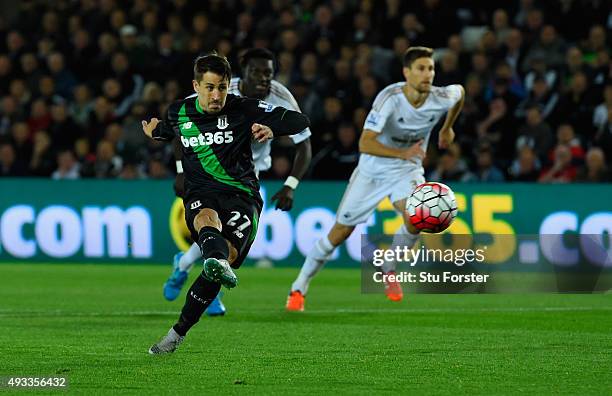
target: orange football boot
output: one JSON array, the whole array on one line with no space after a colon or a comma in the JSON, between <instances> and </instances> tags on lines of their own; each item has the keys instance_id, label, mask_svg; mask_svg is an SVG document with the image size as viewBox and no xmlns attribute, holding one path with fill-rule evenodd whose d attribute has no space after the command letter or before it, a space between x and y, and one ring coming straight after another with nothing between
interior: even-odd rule
<instances>
[{"instance_id":1,"label":"orange football boot","mask_svg":"<svg viewBox=\"0 0 612 396\"><path fill-rule=\"evenodd\" d=\"M400 283L396 281L389 281L388 278L385 278L385 294L389 300L398 302L403 299L403 292ZM389 272L384 275L395 275L395 272Z\"/></svg>"},{"instance_id":2,"label":"orange football boot","mask_svg":"<svg viewBox=\"0 0 612 396\"><path fill-rule=\"evenodd\" d=\"M299 291L291 291L287 299L286 308L287 311L300 312L304 311L305 296Z\"/></svg>"}]
</instances>

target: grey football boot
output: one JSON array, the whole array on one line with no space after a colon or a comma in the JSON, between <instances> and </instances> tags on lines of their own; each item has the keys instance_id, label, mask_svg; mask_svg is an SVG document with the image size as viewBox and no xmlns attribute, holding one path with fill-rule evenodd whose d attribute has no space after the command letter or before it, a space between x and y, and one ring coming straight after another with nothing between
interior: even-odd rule
<instances>
[{"instance_id":1,"label":"grey football boot","mask_svg":"<svg viewBox=\"0 0 612 396\"><path fill-rule=\"evenodd\" d=\"M172 327L167 334L167 335L162 338L163 339L149 348L149 354L155 355L171 353L174 352L183 341L185 337L179 335Z\"/></svg>"}]
</instances>

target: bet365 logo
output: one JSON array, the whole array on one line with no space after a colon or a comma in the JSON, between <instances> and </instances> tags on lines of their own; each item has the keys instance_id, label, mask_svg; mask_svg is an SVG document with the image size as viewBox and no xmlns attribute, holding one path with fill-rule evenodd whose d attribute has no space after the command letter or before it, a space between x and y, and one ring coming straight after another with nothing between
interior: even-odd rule
<instances>
[{"instance_id":1,"label":"bet365 logo","mask_svg":"<svg viewBox=\"0 0 612 396\"><path fill-rule=\"evenodd\" d=\"M181 142L184 147L188 147L207 146L214 144L225 144L233 142L233 131L218 131L216 132L208 132L202 133L197 136L185 137L187 136L181 136Z\"/></svg>"}]
</instances>

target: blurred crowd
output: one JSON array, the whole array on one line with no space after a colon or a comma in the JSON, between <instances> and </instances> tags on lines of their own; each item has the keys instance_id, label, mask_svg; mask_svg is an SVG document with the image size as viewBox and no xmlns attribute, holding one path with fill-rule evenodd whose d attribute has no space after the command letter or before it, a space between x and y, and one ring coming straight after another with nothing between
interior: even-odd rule
<instances>
[{"instance_id":1,"label":"blurred crowd","mask_svg":"<svg viewBox=\"0 0 612 396\"><path fill-rule=\"evenodd\" d=\"M403 80L401 58L410 45L435 47L436 73L434 85L462 84L466 90L465 106L455 126L456 142L446 151L437 151L433 135L425 163L428 179L443 181L609 182L612 159L612 12L607 0L520 0L500 2L480 0L412 0L207 0L23 0L8 5L4 1L0 15L0 176L51 177L55 179L95 178L154 179L174 176L173 148L144 138L139 121L163 115L169 103L192 93L192 61L200 54L213 50L228 57L237 76L240 51L253 46L270 48L277 56L276 79L288 87L311 120L313 159L307 178L346 180L357 162L359 134L376 94L388 84ZM283 179L289 174L293 157L291 145L280 139L273 148L273 168L261 177Z\"/></svg>"}]
</instances>

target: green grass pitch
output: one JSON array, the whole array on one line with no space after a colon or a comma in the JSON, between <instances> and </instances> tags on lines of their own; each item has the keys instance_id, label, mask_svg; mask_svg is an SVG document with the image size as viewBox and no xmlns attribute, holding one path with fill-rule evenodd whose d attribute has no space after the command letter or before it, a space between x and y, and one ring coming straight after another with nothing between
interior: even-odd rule
<instances>
[{"instance_id":1,"label":"green grass pitch","mask_svg":"<svg viewBox=\"0 0 612 396\"><path fill-rule=\"evenodd\" d=\"M298 269L266 269L244 268L238 271L240 286L224 295L229 312L222 318L203 317L173 356L149 356L146 350L172 326L183 303L184 294L172 304L162 299L161 286L169 272L170 266L102 265L38 265L14 263L0 266L0 376L67 376L71 393L225 394L229 393L288 394L539 394L612 394L612 294L558 295L549 294L513 295L410 295L401 303L388 302L382 295L361 295L358 270L325 269L313 282L304 314L283 312L288 288Z\"/></svg>"}]
</instances>

